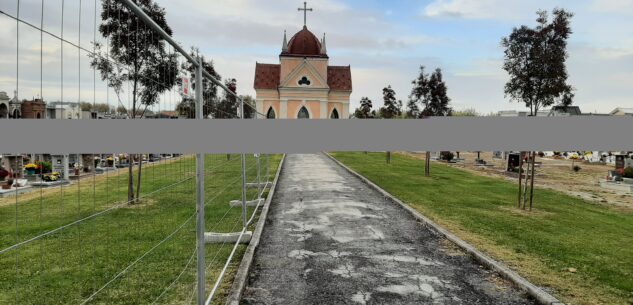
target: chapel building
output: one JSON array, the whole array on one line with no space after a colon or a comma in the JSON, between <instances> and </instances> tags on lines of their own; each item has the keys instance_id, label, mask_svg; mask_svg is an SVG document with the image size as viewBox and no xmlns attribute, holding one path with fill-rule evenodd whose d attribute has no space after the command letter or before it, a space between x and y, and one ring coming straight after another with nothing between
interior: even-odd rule
<instances>
[{"instance_id":1,"label":"chapel building","mask_svg":"<svg viewBox=\"0 0 633 305\"><path fill-rule=\"evenodd\" d=\"M345 119L349 118L350 96L352 92L351 66L330 66L326 45L325 36L320 40L304 25L303 29L297 33L288 41L285 32L278 64L270 64L256 63L254 86L256 93L256 107L258 112L265 114L267 118L274 119Z\"/></svg>"}]
</instances>

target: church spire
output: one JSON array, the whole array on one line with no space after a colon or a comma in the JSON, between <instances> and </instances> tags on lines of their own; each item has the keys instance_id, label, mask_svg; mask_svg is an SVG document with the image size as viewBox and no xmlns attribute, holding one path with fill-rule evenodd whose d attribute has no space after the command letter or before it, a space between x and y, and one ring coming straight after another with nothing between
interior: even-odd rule
<instances>
[{"instance_id":1,"label":"church spire","mask_svg":"<svg viewBox=\"0 0 633 305\"><path fill-rule=\"evenodd\" d=\"M286 35L286 31L284 29L284 37L282 45L282 52L288 52L288 44Z\"/></svg>"},{"instance_id":2,"label":"church spire","mask_svg":"<svg viewBox=\"0 0 633 305\"><path fill-rule=\"evenodd\" d=\"M327 54L326 41L325 34L324 32L323 38L321 42L321 49L320 51L321 55L325 55Z\"/></svg>"}]
</instances>

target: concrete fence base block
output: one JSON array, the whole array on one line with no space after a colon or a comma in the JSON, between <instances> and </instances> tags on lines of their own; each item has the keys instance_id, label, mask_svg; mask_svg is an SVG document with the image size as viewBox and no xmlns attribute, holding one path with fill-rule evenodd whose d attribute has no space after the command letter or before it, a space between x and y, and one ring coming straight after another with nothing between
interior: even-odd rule
<instances>
[{"instance_id":1,"label":"concrete fence base block","mask_svg":"<svg viewBox=\"0 0 633 305\"><path fill-rule=\"evenodd\" d=\"M262 198L254 200L246 201L246 206L249 207L255 207L264 203L264 199ZM242 200L233 200L231 201L230 202L230 206L233 207L241 207L242 205Z\"/></svg>"},{"instance_id":2,"label":"concrete fence base block","mask_svg":"<svg viewBox=\"0 0 633 305\"><path fill-rule=\"evenodd\" d=\"M261 184L255 183L248 183L246 184L247 188L256 188L260 187L264 189L269 188L272 186L272 182L268 182L266 183L259 183Z\"/></svg>"},{"instance_id":3,"label":"concrete fence base block","mask_svg":"<svg viewBox=\"0 0 633 305\"><path fill-rule=\"evenodd\" d=\"M241 232L223 233L205 232L204 236L205 240L205 243L209 244L228 243L233 243L237 242ZM243 244L248 244L252 237L252 231L246 231L242 236L240 243Z\"/></svg>"}]
</instances>

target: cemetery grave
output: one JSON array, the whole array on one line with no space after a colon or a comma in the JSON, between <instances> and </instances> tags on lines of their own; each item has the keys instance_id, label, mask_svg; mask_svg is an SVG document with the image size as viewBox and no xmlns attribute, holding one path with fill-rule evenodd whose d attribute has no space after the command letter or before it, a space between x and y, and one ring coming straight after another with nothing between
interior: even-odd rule
<instances>
[{"instance_id":1,"label":"cemetery grave","mask_svg":"<svg viewBox=\"0 0 633 305\"><path fill-rule=\"evenodd\" d=\"M573 162L582 168L577 172L572 171L572 160L560 159L554 159L550 157L537 157L536 162L542 162L540 168L537 164L535 186L561 191L573 196L597 203L621 207L629 210L633 209L633 194L617 190L602 187L601 182L606 181L606 177L609 171L614 169L614 165L608 164L586 164L580 161ZM475 161L477 157L477 152L460 152L460 156L466 160L460 163L450 164L450 166L466 170L472 173L483 176L502 178L516 181L517 175L510 177L506 174L507 161L499 158L493 158L493 152L481 152L480 157L486 162L487 166L478 166ZM406 153L416 158L424 159L425 155L421 153Z\"/></svg>"}]
</instances>

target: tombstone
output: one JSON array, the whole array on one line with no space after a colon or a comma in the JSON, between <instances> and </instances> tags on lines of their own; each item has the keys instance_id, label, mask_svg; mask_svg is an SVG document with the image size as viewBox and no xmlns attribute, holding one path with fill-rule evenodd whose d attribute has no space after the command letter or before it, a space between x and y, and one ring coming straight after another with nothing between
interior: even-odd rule
<instances>
[{"instance_id":1,"label":"tombstone","mask_svg":"<svg viewBox=\"0 0 633 305\"><path fill-rule=\"evenodd\" d=\"M624 155L616 155L615 158L615 170L624 169L626 165L626 160L628 156Z\"/></svg>"},{"instance_id":2,"label":"tombstone","mask_svg":"<svg viewBox=\"0 0 633 305\"><path fill-rule=\"evenodd\" d=\"M505 152L501 151L494 151L493 154L493 158L500 159L502 159L506 158L503 156L505 156Z\"/></svg>"},{"instance_id":3,"label":"tombstone","mask_svg":"<svg viewBox=\"0 0 633 305\"><path fill-rule=\"evenodd\" d=\"M61 178L65 180L69 180L69 168L68 155L53 155L52 158L52 171L55 172L59 173Z\"/></svg>"},{"instance_id":4,"label":"tombstone","mask_svg":"<svg viewBox=\"0 0 633 305\"><path fill-rule=\"evenodd\" d=\"M513 171L513 169L518 168L520 165L520 160L521 158L520 153L509 153L508 156L507 160L507 164L506 171L510 171L509 172Z\"/></svg>"},{"instance_id":5,"label":"tombstone","mask_svg":"<svg viewBox=\"0 0 633 305\"><path fill-rule=\"evenodd\" d=\"M90 173L94 171L94 166L93 155L91 154L83 154L82 157L82 162L81 162L83 166L82 171L88 173Z\"/></svg>"},{"instance_id":6,"label":"tombstone","mask_svg":"<svg viewBox=\"0 0 633 305\"><path fill-rule=\"evenodd\" d=\"M621 160L620 163L622 164L618 164L617 161L620 156L616 156L616 164L616 169L622 168L623 169L630 167L633 167L633 155L629 156L630 155L621 155ZM617 167L619 165L620 165L623 167Z\"/></svg>"}]
</instances>

